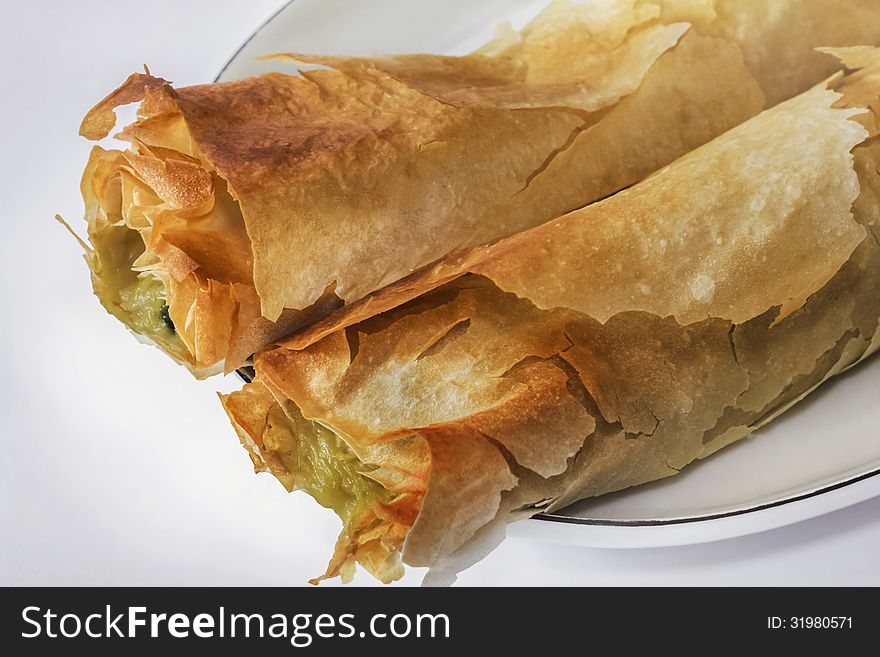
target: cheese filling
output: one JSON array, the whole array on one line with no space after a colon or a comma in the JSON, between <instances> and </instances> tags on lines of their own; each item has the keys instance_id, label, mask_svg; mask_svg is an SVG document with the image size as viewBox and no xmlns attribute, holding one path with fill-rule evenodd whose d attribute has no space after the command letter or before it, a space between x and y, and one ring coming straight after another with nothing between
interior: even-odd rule
<instances>
[{"instance_id":1,"label":"cheese filling","mask_svg":"<svg viewBox=\"0 0 880 657\"><path fill-rule=\"evenodd\" d=\"M155 343L168 353L182 360L190 360L189 352L178 334L169 316L165 286L154 270L138 271L132 268L145 252L143 240L137 231L123 226L110 226L91 235L94 250L91 255L92 274L94 290L102 305L114 316L136 333Z\"/></svg>"},{"instance_id":2,"label":"cheese filling","mask_svg":"<svg viewBox=\"0 0 880 657\"><path fill-rule=\"evenodd\" d=\"M365 475L372 467L361 462L347 444L334 432L319 424L305 419L300 414L286 414L280 405L276 405L269 411L266 429L262 438L266 448L275 452L292 477L291 487L302 490L314 498L319 504L334 511L342 520L347 529L351 522L378 502L389 502L393 496L385 488Z\"/></svg>"}]
</instances>

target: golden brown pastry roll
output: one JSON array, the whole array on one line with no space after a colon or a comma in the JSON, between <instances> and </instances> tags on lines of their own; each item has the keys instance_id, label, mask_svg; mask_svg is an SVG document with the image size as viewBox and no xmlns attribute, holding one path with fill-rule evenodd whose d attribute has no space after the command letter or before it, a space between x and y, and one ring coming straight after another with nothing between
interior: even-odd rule
<instances>
[{"instance_id":1,"label":"golden brown pastry roll","mask_svg":"<svg viewBox=\"0 0 880 657\"><path fill-rule=\"evenodd\" d=\"M349 576L357 562L386 582L402 574L402 563L433 567L465 547L489 526L678 473L684 466L744 437L791 406L823 382L880 348L880 150L876 100L880 95L880 49L854 48L835 51L850 70L732 129L623 192L450 262L445 283L394 309L333 332L301 349L296 338L255 355L256 380L222 401L258 470L269 469L289 489L301 488L340 514L345 524L325 576Z\"/></svg>"},{"instance_id":2,"label":"golden brown pastry roll","mask_svg":"<svg viewBox=\"0 0 880 657\"><path fill-rule=\"evenodd\" d=\"M813 53L810 46L875 43L880 36L879 8L870 0L849 0L844 12L837 1L734 2L613 0L600 3L555 2L519 34L509 30L476 52L462 57L414 55L367 58L284 56L326 68L178 89L152 75L134 75L93 109L83 122L81 134L97 140L113 130L115 106L142 100L137 121L121 132L129 150L94 149L82 181L90 245L87 255L95 291L109 312L200 375L241 365L254 351L335 311L346 312L365 297L450 254L507 237L616 192L757 113L766 104L807 88L834 67L833 59Z\"/></svg>"}]
</instances>

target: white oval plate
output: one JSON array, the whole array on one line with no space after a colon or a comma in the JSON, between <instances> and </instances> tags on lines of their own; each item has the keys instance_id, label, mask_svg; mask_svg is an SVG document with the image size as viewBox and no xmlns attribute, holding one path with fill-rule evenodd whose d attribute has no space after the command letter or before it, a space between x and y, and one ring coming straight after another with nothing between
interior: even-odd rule
<instances>
[{"instance_id":1,"label":"white oval plate","mask_svg":"<svg viewBox=\"0 0 880 657\"><path fill-rule=\"evenodd\" d=\"M826 385L755 436L689 468L677 477L576 504L558 513L539 517L541 522L517 523L510 528L510 535L602 547L656 547L704 542L759 532L812 518L880 495L880 360L874 358ZM492 24L508 19L518 28L545 5L547 0L370 0L292 0L266 21L232 57L217 77L225 81L270 71L291 72L289 63L258 61L258 56L280 52L293 52L360 55L380 53L427 52L464 54L492 37Z\"/></svg>"}]
</instances>

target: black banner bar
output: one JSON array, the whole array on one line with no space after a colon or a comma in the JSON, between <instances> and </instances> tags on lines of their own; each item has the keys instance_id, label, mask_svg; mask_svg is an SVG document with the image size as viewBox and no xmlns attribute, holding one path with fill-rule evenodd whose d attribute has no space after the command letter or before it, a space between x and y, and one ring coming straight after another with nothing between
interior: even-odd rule
<instances>
[{"instance_id":1,"label":"black banner bar","mask_svg":"<svg viewBox=\"0 0 880 657\"><path fill-rule=\"evenodd\" d=\"M340 650L379 650L388 655L489 645L518 655L572 645L587 654L610 646L628 654L638 646L646 649L701 648L702 652L723 648L826 647L836 649L878 644L880 625L876 589L617 589L593 588L401 589L319 588L311 589L116 589L110 588L0 589L0 646L11 656L49 649L58 655L64 646L87 649L91 655L127 654L139 648L171 654L226 647L253 648L266 655L304 651L311 654L340 654Z\"/></svg>"}]
</instances>

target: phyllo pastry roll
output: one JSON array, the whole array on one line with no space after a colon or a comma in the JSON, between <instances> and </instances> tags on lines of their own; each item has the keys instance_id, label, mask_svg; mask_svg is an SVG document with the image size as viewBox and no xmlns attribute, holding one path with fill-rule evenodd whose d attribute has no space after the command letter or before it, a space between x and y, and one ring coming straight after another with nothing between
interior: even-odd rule
<instances>
[{"instance_id":1,"label":"phyllo pastry roll","mask_svg":"<svg viewBox=\"0 0 880 657\"><path fill-rule=\"evenodd\" d=\"M348 577L357 562L385 581L400 576L402 565L443 566L492 527L548 509L666 477L748 435L828 380L880 348L880 143L877 139L880 90L880 51L870 48L836 50L849 71L747 121L623 192L428 270L411 284L417 298L306 344L297 336L255 356L256 381L224 398L224 406L258 469L269 469L289 489L302 489L341 515L344 527L326 575Z\"/></svg>"},{"instance_id":2,"label":"phyllo pastry roll","mask_svg":"<svg viewBox=\"0 0 880 657\"><path fill-rule=\"evenodd\" d=\"M556 2L519 33L508 30L479 50L466 56L409 55L366 58L281 55L286 59L323 66L288 75L275 73L234 82L179 88L149 74L134 75L87 114L81 133L96 140L113 130L116 106L142 100L137 121L121 132L129 150L94 149L83 179L90 245L87 254L95 292L109 312L199 375L240 366L255 351L300 327L308 326L449 255L519 233L621 190L778 101L820 80L834 67L833 60L813 52L812 46L875 43L880 37L880 7L872 0L829 1L738 2L611 0L581 4Z\"/></svg>"}]
</instances>

